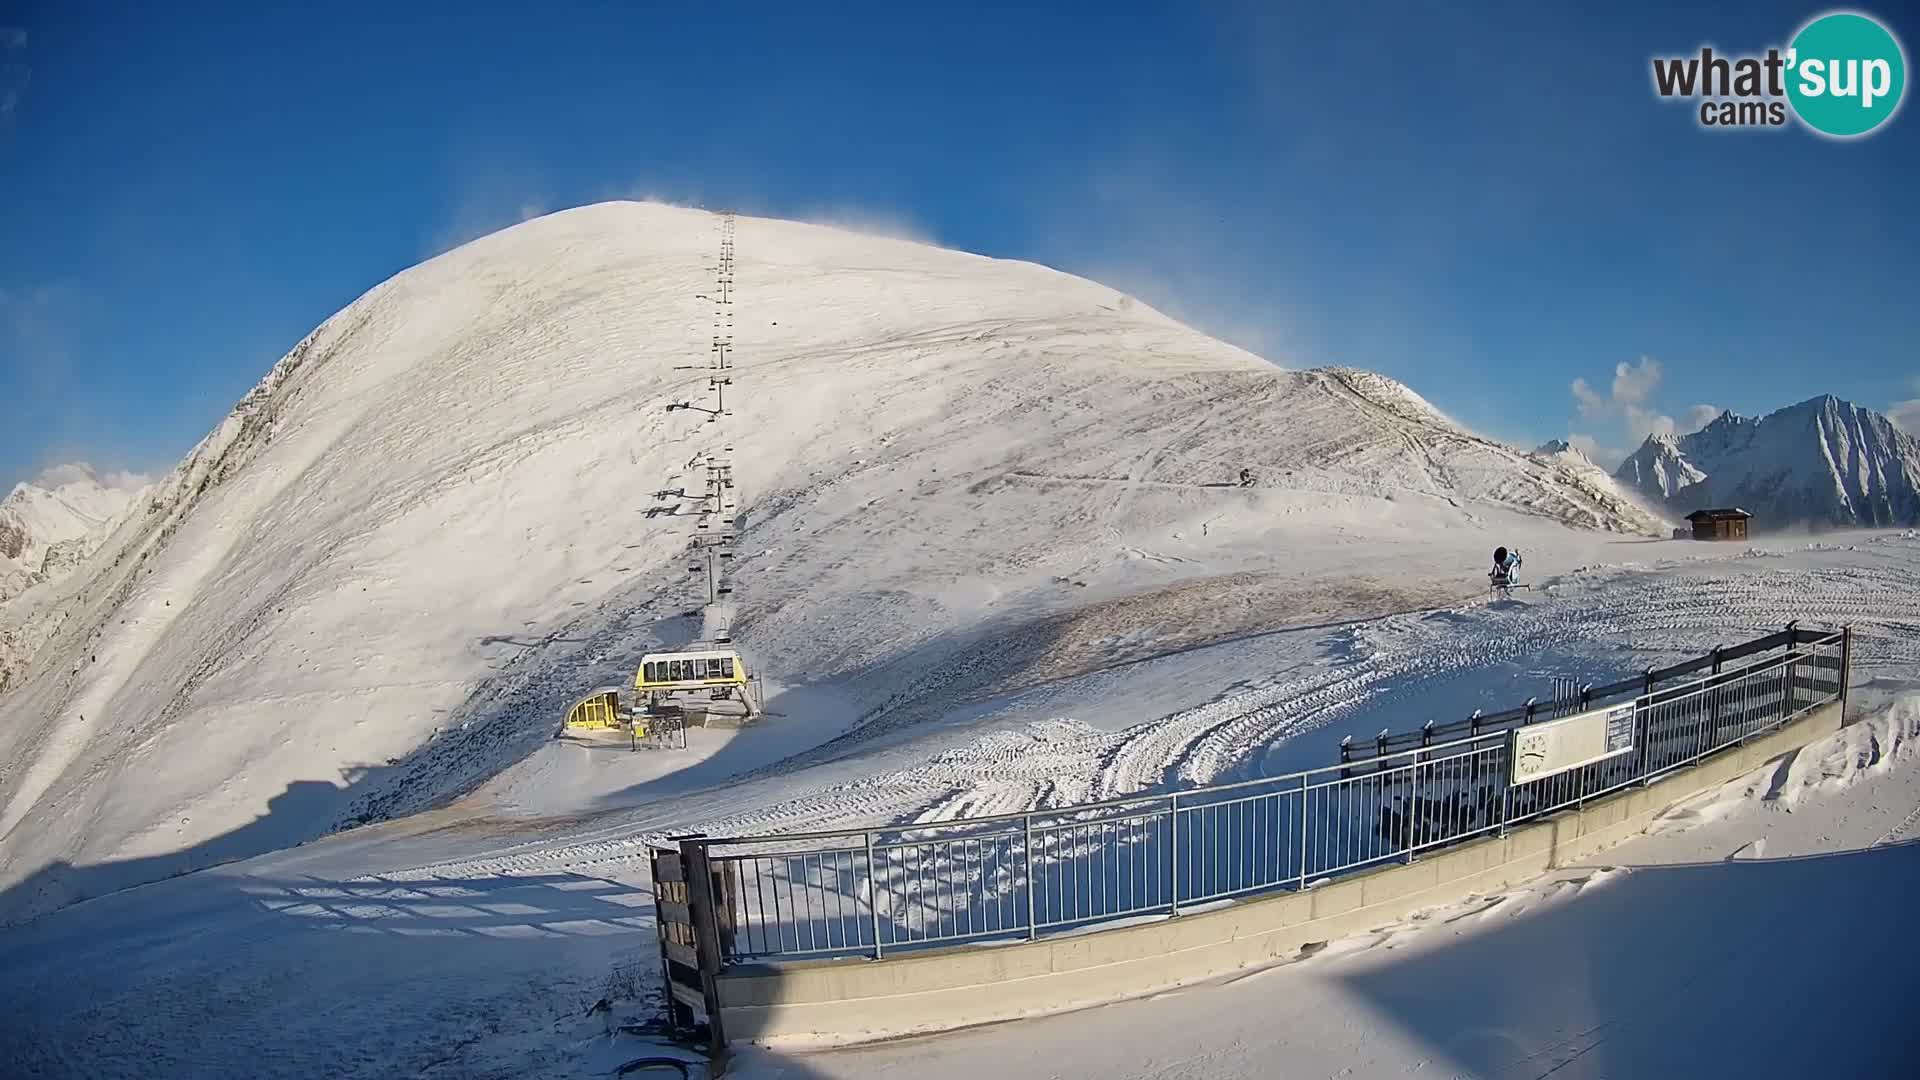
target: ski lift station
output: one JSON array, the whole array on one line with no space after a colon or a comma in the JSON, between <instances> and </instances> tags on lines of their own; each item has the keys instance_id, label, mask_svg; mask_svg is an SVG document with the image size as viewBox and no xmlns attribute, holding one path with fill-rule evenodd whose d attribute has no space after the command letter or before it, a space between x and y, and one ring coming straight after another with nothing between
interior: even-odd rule
<instances>
[{"instance_id":1,"label":"ski lift station","mask_svg":"<svg viewBox=\"0 0 1920 1080\"><path fill-rule=\"evenodd\" d=\"M704 699L705 704L692 710L701 716L701 727L715 723L746 724L758 714L753 679L739 653L729 647L653 653L644 655L631 684L632 700L623 706L620 687L601 686L574 700L566 711L562 734L626 734L636 740L657 735L666 736L683 729L689 711L685 702L688 698ZM723 701L739 702L738 710L729 714L715 714L711 703Z\"/></svg>"}]
</instances>

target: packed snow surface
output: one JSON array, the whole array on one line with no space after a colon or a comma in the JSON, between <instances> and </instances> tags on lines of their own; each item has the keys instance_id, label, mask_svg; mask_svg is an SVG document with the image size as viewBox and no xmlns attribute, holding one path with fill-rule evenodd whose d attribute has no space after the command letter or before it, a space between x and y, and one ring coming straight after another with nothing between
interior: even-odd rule
<instances>
[{"instance_id":1,"label":"packed snow surface","mask_svg":"<svg viewBox=\"0 0 1920 1080\"><path fill-rule=\"evenodd\" d=\"M770 722L747 738L703 738L700 771L663 767L692 787L804 752L828 756L947 717L950 704L1021 692L1123 663L1265 631L1453 602L1478 590L1485 552L1524 533L1579 561L1663 528L1604 477L1474 437L1391 379L1348 369L1285 371L1177 324L1111 289L1044 268L798 223L739 218L730 306L713 303L720 218L701 211L623 202L563 212L481 239L383 282L302 340L133 512L21 632L35 658L0 699L0 887L14 886L0 917L17 918L99 892L440 804L549 744L565 703L584 688L627 682L638 655L701 632L704 580L686 573L706 456L731 446L741 514L734 637L768 682ZM573 763L551 774L584 787L575 811L651 778ZM715 336L733 342L724 416L708 383ZM1164 696L1126 703L1112 724L1194 705ZM520 805L549 811L561 793L548 784Z\"/></svg>"},{"instance_id":2,"label":"packed snow surface","mask_svg":"<svg viewBox=\"0 0 1920 1080\"><path fill-rule=\"evenodd\" d=\"M1918 959L1904 904L1916 885L1920 801L1920 536L1885 533L1738 548L1664 543L1614 549L1615 562L1568 568L1532 596L1224 642L981 702L977 715L874 738L809 765L732 779L724 748L685 758L711 770L704 785L662 765L671 755L554 745L525 767L562 776L567 759L646 763L660 778L636 781L611 810L543 820L503 816L491 788L456 806L75 905L0 933L0 1056L30 1075L595 1077L643 1054L687 1054L643 1033L658 1008L658 956L642 838L658 830L941 815L970 787L1002 809L1034 803L1058 784L1096 790L1110 751L1104 714L1137 695L1167 716L1137 725L1130 751L1145 778L1168 782L1207 735L1236 729L1276 760L1330 761L1335 738L1543 692L1551 674L1615 676L1804 618L1855 627L1854 726L1670 813L1650 834L1541 881L1329 944L1301 961L1142 1001L890 1046L807 1056L748 1049L730 1076L1027 1075L1146 1077L1291 1075L1684 1076L1731 1077L1809 1072L1894 1076L1905 973ZM1293 683L1335 712L1322 723L1265 689ZM1018 750L1046 743L1060 751L1027 769Z\"/></svg>"}]
</instances>

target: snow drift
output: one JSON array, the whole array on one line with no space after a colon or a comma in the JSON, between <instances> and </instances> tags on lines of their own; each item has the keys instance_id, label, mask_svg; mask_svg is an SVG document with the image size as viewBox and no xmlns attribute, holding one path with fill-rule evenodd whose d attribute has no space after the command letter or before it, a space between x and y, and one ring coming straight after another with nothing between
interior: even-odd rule
<instances>
[{"instance_id":1,"label":"snow drift","mask_svg":"<svg viewBox=\"0 0 1920 1080\"><path fill-rule=\"evenodd\" d=\"M779 684L846 683L850 723L902 684L859 679L883 669L917 684L910 657L949 660L1013 627L1147 588L1273 566L1278 552L1340 546L1360 532L1398 534L1410 550L1456 529L1478 550L1487 515L1644 534L1660 530L1603 476L1507 448L1459 429L1402 385L1351 369L1286 372L1180 325L1103 286L1043 268L791 222L739 220L731 415L710 422L706 406L717 218L701 211L620 202L553 214L473 242L383 282L311 333L141 502L37 625L47 639L0 709L0 887L16 885L0 916L45 910L103 886L74 884L68 867L118 863L125 885L419 807L466 789L547 739L570 692L625 677L640 651L695 635L705 590L686 572L698 454L732 444L743 519L735 636Z\"/></svg>"}]
</instances>

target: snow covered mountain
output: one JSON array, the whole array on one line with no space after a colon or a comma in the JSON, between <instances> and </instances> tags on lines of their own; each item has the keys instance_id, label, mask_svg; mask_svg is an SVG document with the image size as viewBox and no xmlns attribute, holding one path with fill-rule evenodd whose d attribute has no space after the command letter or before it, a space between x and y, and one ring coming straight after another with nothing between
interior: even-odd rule
<instances>
[{"instance_id":1,"label":"snow covered mountain","mask_svg":"<svg viewBox=\"0 0 1920 1080\"><path fill-rule=\"evenodd\" d=\"M1534 456L1561 463L1582 470L1597 470L1601 468L1582 451L1565 440L1551 440L1542 444L1533 451Z\"/></svg>"},{"instance_id":2,"label":"snow covered mountain","mask_svg":"<svg viewBox=\"0 0 1920 1080\"><path fill-rule=\"evenodd\" d=\"M398 814L465 790L549 740L565 701L582 688L626 679L639 652L699 634L706 590L687 570L704 455L731 445L742 526L731 624L793 730L815 722L828 740L913 697L1100 664L1136 642L1185 643L1270 626L1338 599L1319 567L1338 565L1385 605L1405 583L1473 591L1483 554L1515 527L1660 535L1659 524L1600 473L1534 457L1462 430L1403 385L1349 368L1285 372L1095 283L1047 269L801 223L740 218L732 305L714 314L718 218L704 211L618 202L557 213L477 240L381 283L311 333L163 480L33 624L46 643L0 702L0 889L32 876L36 894L9 900L12 915L74 900L59 868L114 863L126 884L311 837L335 824ZM707 365L717 333L734 343L725 415L713 415Z\"/></svg>"},{"instance_id":3,"label":"snow covered mountain","mask_svg":"<svg viewBox=\"0 0 1920 1080\"><path fill-rule=\"evenodd\" d=\"M1646 442L1624 461L1615 474L1616 479L1635 491L1664 500L1705 478L1705 473L1687 459L1675 436L1668 434L1649 435Z\"/></svg>"},{"instance_id":4,"label":"snow covered mountain","mask_svg":"<svg viewBox=\"0 0 1920 1080\"><path fill-rule=\"evenodd\" d=\"M78 464L53 468L34 482L18 484L0 504L0 605L32 585L62 579L104 538L107 529L143 491L143 478L119 474L103 480L88 465Z\"/></svg>"},{"instance_id":5,"label":"snow covered mountain","mask_svg":"<svg viewBox=\"0 0 1920 1080\"><path fill-rule=\"evenodd\" d=\"M1878 413L1826 394L1759 418L1745 418L1727 411L1700 431L1683 436L1653 435L1614 474L1622 485L1665 507L1675 517L1707 507L1740 506L1756 515L1755 528L1889 526L1920 525L1920 442Z\"/></svg>"}]
</instances>

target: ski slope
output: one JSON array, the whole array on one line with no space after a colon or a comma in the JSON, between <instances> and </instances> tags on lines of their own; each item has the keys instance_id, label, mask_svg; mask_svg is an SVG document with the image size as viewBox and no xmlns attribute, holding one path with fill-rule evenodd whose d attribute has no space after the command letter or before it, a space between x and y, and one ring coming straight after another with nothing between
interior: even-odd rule
<instances>
[{"instance_id":1,"label":"ski slope","mask_svg":"<svg viewBox=\"0 0 1920 1080\"><path fill-rule=\"evenodd\" d=\"M1483 554L1520 530L1570 554L1664 529L1605 478L1472 436L1391 379L1342 368L1288 372L1193 331L1101 285L1043 268L795 222L740 219L730 314L707 300L719 246L718 217L692 209L619 202L557 213L475 241L382 282L299 342L22 628L35 656L0 701L0 920L23 918L95 894L447 803L531 756L554 771L506 802L532 812L583 812L641 797L654 780L695 787L809 754L802 765L947 719L949 707L1096 673L1116 663L1275 629L1451 602L1474 591ZM732 445L742 517L733 635L768 680L775 723L670 764L584 770L547 752L563 705L584 688L626 682L638 655L700 633L704 592L686 572L701 454ZM729 416L710 415L706 365L716 333L733 338Z\"/></svg>"},{"instance_id":2,"label":"ski slope","mask_svg":"<svg viewBox=\"0 0 1920 1080\"><path fill-rule=\"evenodd\" d=\"M1615 561L1570 567L1512 603L1459 602L1436 611L1218 643L982 703L979 715L869 740L808 766L708 784L669 781L620 808L557 820L509 816L482 791L452 807L89 901L0 933L0 1056L36 1076L270 1077L275 1076L590 1077L644 1054L677 1053L650 1036L616 1031L654 1015L658 959L640 839L655 829L798 822L958 813L957 791L1009 808L1050 797L1048 783L1098 787L1103 761L1129 728L1102 731L1100 717L1117 702L1145 695L1170 716L1131 733L1157 747L1186 746L1236 722L1277 740L1237 761L1325 760L1339 734L1414 723L1429 712L1543 689L1549 675L1626 672L1800 618L1846 620L1856 628L1855 726L1708 799L1675 809L1652 834L1546 880L1327 946L1311 959L1158 998L892 1046L803 1057L748 1049L730 1076L1030 1074L1036 1061L1059 1077L1268 1076L1284 1061L1287 1074L1538 1076L1772 1074L1771 1061L1883 1076L1879 1052L1905 1004L1884 980L1915 960L1906 911L1920 811L1920 536L1894 532L1739 547L1664 543L1614 549ZM1219 689L1224 673L1253 683L1321 685L1337 715L1321 723L1254 687ZM1177 704L1198 690L1215 699L1202 724ZM1165 783L1179 771L1166 757L1144 775ZM1058 751L1023 764L1041 743Z\"/></svg>"},{"instance_id":3,"label":"ski slope","mask_svg":"<svg viewBox=\"0 0 1920 1080\"><path fill-rule=\"evenodd\" d=\"M581 826L526 823L526 837L491 855L422 865L413 871L443 879L576 870L641 872L647 839L665 832L698 830L713 835L880 825L1006 812L1324 765L1334 761L1339 739L1498 709L1547 693L1555 675L1602 683L1780 628L1792 619L1854 627L1856 681L1920 682L1920 535L1903 532L1854 534L1847 543L1776 542L1744 548L1671 541L1643 546L1668 553L1660 560L1579 567L1541 583L1533 599L1489 604L1482 600L1336 626L1270 634L1129 665L986 702L954 718L810 762L805 757L704 786L671 777L623 793L633 808L606 807ZM510 803L515 789L552 787L538 758L482 790L475 804ZM1128 700L1186 704L1154 719L1115 725ZM628 760L632 755L556 745L553 758Z\"/></svg>"}]
</instances>

